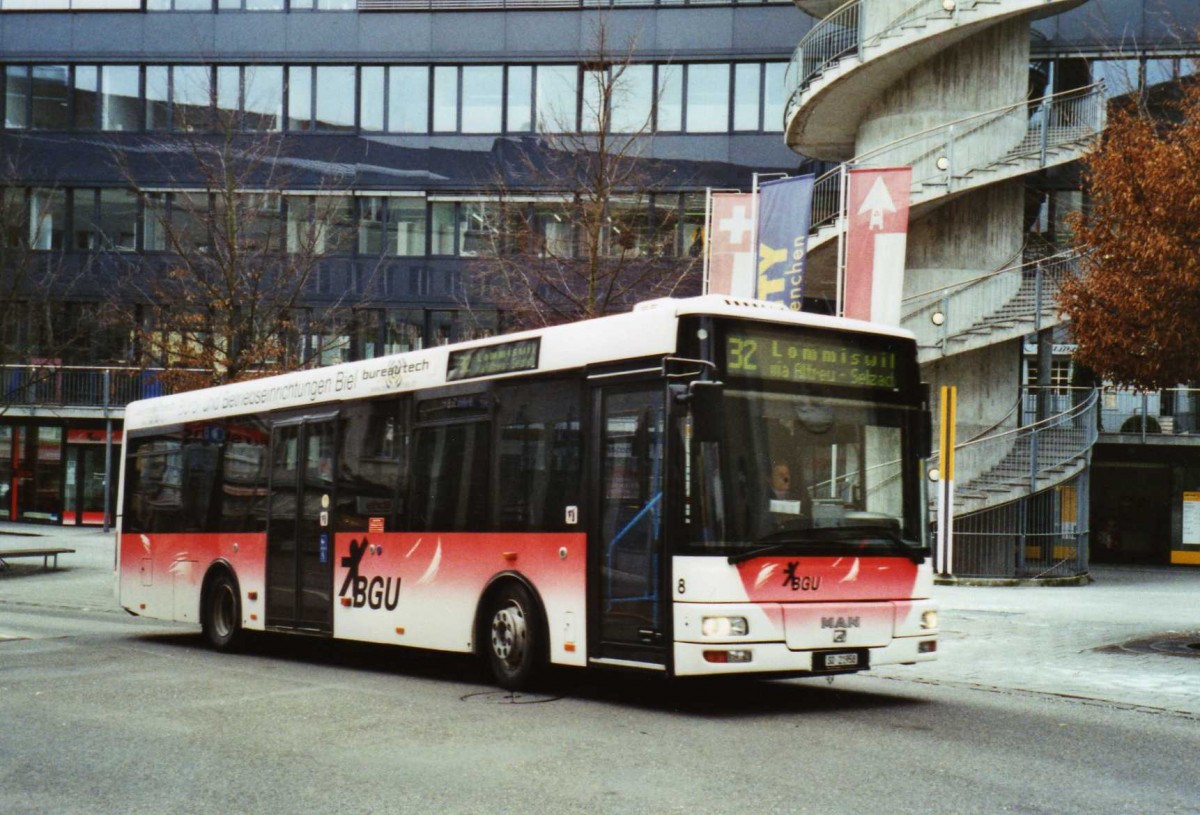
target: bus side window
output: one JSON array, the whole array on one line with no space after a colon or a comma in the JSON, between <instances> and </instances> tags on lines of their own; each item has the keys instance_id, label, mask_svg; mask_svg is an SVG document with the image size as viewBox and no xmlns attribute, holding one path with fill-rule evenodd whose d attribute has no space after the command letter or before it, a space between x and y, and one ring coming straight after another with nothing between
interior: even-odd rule
<instances>
[{"instance_id":1,"label":"bus side window","mask_svg":"<svg viewBox=\"0 0 1200 815\"><path fill-rule=\"evenodd\" d=\"M580 420L580 389L572 379L521 385L498 389L497 502L495 528L502 531L558 531L571 529L566 522L566 507L581 505L579 490L582 452Z\"/></svg>"},{"instance_id":2,"label":"bus side window","mask_svg":"<svg viewBox=\"0 0 1200 815\"><path fill-rule=\"evenodd\" d=\"M182 508L183 456L179 437L162 435L138 440L130 445L126 494L125 527L128 531L147 532L176 532Z\"/></svg>"},{"instance_id":3,"label":"bus side window","mask_svg":"<svg viewBox=\"0 0 1200 815\"><path fill-rule=\"evenodd\" d=\"M403 426L398 401L392 399L351 406L344 410L340 424L338 482L336 490L339 529L343 531L367 531L372 519L383 519L387 531L395 530L401 484L401 476L406 466L408 437Z\"/></svg>"},{"instance_id":4,"label":"bus side window","mask_svg":"<svg viewBox=\"0 0 1200 815\"><path fill-rule=\"evenodd\" d=\"M220 470L219 532L246 532L263 533L266 528L266 519L268 434L262 422L252 417L240 417L226 422Z\"/></svg>"},{"instance_id":5,"label":"bus side window","mask_svg":"<svg viewBox=\"0 0 1200 815\"><path fill-rule=\"evenodd\" d=\"M412 483L412 505L410 509L410 528L419 531L482 531L486 529L488 514L490 452L489 447L490 421L473 421L420 428L416 431Z\"/></svg>"}]
</instances>

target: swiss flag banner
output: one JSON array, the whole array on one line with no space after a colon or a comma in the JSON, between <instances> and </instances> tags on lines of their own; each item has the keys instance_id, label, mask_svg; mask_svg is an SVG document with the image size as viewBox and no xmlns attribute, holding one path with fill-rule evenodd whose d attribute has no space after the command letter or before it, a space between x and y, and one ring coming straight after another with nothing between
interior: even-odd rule
<instances>
[{"instance_id":1,"label":"swiss flag banner","mask_svg":"<svg viewBox=\"0 0 1200 815\"><path fill-rule=\"evenodd\" d=\"M911 167L855 169L849 171L847 246L844 298L844 314L848 317L895 326L900 325L911 181Z\"/></svg>"},{"instance_id":2,"label":"swiss flag banner","mask_svg":"<svg viewBox=\"0 0 1200 815\"><path fill-rule=\"evenodd\" d=\"M751 298L755 296L756 276L754 266L754 195L750 193L713 193L711 197L710 230L708 272L705 293Z\"/></svg>"}]
</instances>

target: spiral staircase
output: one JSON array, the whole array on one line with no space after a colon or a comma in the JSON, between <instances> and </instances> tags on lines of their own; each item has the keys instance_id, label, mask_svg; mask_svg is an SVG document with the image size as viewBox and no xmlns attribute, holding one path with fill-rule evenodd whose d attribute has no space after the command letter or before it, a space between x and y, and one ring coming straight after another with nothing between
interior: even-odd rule
<instances>
[{"instance_id":1,"label":"spiral staircase","mask_svg":"<svg viewBox=\"0 0 1200 815\"><path fill-rule=\"evenodd\" d=\"M955 517L1028 517L1008 510L1070 483L1086 492L1087 467L1094 438L1091 404L1021 427L1021 410L1006 411L1021 391L1020 358L1025 337L1061 322L1055 301L1058 284L1078 266L1072 253L1040 256L1024 248L1024 191L1029 175L1078 160L1094 145L1106 122L1106 95L1099 84L1031 98L1029 86L1030 22L1081 5L1077 0L795 0L801 10L819 19L799 43L786 74L791 94L785 110L786 141L798 154L839 164L815 181L807 284L812 295L829 297L835 289L846 167L912 166L909 237L903 307L904 323L918 338L924 377L934 383L959 385L960 438L968 438L959 455ZM1072 526L1086 536L1086 514Z\"/></svg>"}]
</instances>

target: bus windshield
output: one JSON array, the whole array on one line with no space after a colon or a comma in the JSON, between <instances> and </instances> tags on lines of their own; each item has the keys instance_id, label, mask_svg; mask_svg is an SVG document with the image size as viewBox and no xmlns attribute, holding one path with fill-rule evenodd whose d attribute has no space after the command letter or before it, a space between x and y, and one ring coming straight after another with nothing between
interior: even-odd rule
<instances>
[{"instance_id":1,"label":"bus windshield","mask_svg":"<svg viewBox=\"0 0 1200 815\"><path fill-rule=\"evenodd\" d=\"M763 383L748 383L749 387L727 387L724 392L723 427L718 441L687 442L687 548L697 553L728 553L732 559L769 551L799 554L837 553L870 549L916 557L920 555L914 484L906 483L917 471L906 472L901 463L907 430L912 424L913 409L890 402L800 392Z\"/></svg>"}]
</instances>

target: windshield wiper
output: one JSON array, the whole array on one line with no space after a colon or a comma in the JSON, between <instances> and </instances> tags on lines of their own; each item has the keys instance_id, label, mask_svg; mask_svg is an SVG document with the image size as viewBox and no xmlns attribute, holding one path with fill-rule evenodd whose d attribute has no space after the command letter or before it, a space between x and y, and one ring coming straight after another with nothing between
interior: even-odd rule
<instances>
[{"instance_id":1,"label":"windshield wiper","mask_svg":"<svg viewBox=\"0 0 1200 815\"><path fill-rule=\"evenodd\" d=\"M893 544L894 548L903 554L914 563L919 565L924 562L928 553L926 549L914 545L905 540L899 533L890 528L870 525L859 525L855 526L830 527L832 529L852 535L872 535L880 537Z\"/></svg>"},{"instance_id":2,"label":"windshield wiper","mask_svg":"<svg viewBox=\"0 0 1200 815\"><path fill-rule=\"evenodd\" d=\"M791 544L808 542L801 538L794 538L790 537L787 541L777 543L761 547L744 552L727 556L727 562L732 565L747 561L760 556L764 556L788 547ZM770 537L781 533L773 533Z\"/></svg>"},{"instance_id":3,"label":"windshield wiper","mask_svg":"<svg viewBox=\"0 0 1200 815\"><path fill-rule=\"evenodd\" d=\"M863 535L881 538L891 544L893 548L918 565L925 561L927 550L915 546L906 541L895 531L886 527L870 525L858 525L856 526L842 526L807 528L802 531L785 529L770 533L759 540L763 543L776 538L778 542L728 556L727 561L731 565L774 553L795 544L815 543L835 541L839 542Z\"/></svg>"}]
</instances>

